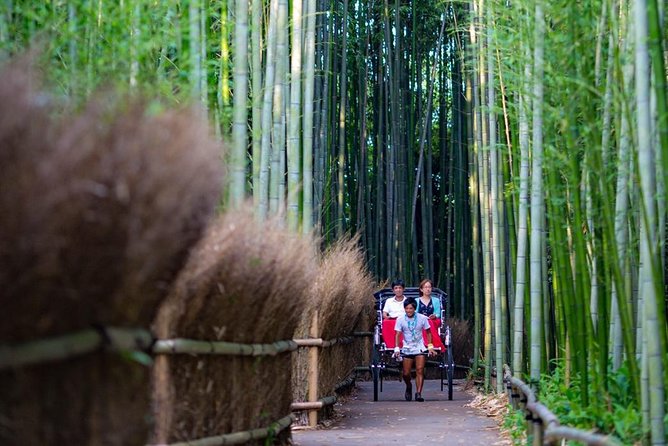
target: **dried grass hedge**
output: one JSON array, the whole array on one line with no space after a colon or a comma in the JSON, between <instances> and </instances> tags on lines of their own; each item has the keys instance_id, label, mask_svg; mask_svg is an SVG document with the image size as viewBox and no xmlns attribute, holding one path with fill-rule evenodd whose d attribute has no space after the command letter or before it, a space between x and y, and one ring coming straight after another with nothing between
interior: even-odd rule
<instances>
[{"instance_id":1,"label":"dried grass hedge","mask_svg":"<svg viewBox=\"0 0 668 446\"><path fill-rule=\"evenodd\" d=\"M373 280L367 270L363 254L357 245L357 238L339 240L324 254L308 305L304 311L295 337L308 337L313 314L317 309L319 316L319 335L324 341L352 335L356 331L369 331L373 325L374 315ZM351 374L355 366L363 365L364 358L368 356L365 349L369 344L362 339L357 337L352 344L345 344L319 349L319 397L333 395L335 386ZM293 356L293 393L295 401L305 401L308 390L307 378L308 362L308 349L303 348ZM299 422L305 422L306 414L301 414Z\"/></svg>"},{"instance_id":2,"label":"dried grass hedge","mask_svg":"<svg viewBox=\"0 0 668 446\"><path fill-rule=\"evenodd\" d=\"M241 343L267 343L292 339L302 311L313 292L317 260L315 245L311 239L289 233L275 224L258 224L251 213L235 212L224 215L215 223L193 253L169 297L161 307L154 327L159 338L181 337L204 340L217 340ZM283 353L276 356L249 357L171 356L159 357L154 368L154 409L157 417L154 443L181 441L264 427L290 413L291 393L291 353Z\"/></svg>"},{"instance_id":3,"label":"dried grass hedge","mask_svg":"<svg viewBox=\"0 0 668 446\"><path fill-rule=\"evenodd\" d=\"M450 326L451 332L451 338L453 353L454 365L470 367L473 359L473 338L469 321L464 319L451 318L447 320L446 324ZM462 378L466 376L467 370L455 367L455 378Z\"/></svg>"},{"instance_id":4,"label":"dried grass hedge","mask_svg":"<svg viewBox=\"0 0 668 446\"><path fill-rule=\"evenodd\" d=\"M89 101L82 112L58 119L48 96L36 90L30 62L22 61L2 69L0 88L0 307L0 343L12 343L35 340L101 325L149 328L157 307L214 210L220 188L219 145L210 138L206 122L191 110L152 113L138 101L117 99L110 95ZM101 353L66 362L34 366L0 373L0 444L140 444L147 439L148 368L118 356Z\"/></svg>"}]
</instances>

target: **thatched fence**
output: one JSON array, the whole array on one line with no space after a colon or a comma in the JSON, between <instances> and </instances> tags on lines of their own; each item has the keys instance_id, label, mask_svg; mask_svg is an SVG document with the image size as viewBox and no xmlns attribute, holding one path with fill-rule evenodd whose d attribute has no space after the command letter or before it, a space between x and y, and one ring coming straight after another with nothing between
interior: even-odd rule
<instances>
[{"instance_id":1,"label":"thatched fence","mask_svg":"<svg viewBox=\"0 0 668 446\"><path fill-rule=\"evenodd\" d=\"M342 242L323 256L317 251L315 241L289 233L273 222L258 224L250 213L239 212L213 217L221 189L220 144L210 137L205 121L192 110L154 112L135 100L126 105L111 96L91 101L80 113L57 113L47 96L34 90L27 63L4 68L0 90L0 318L0 444L240 444L287 443L290 426L306 406L314 411L314 398L327 408L335 391L357 365L364 364L365 346L353 333L367 330L373 311L371 284L354 241ZM300 359L308 349L319 351L317 383L308 388L309 365ZM322 343L320 347L299 347L299 342ZM317 310L320 315L316 328L309 324Z\"/></svg>"},{"instance_id":2,"label":"thatched fence","mask_svg":"<svg viewBox=\"0 0 668 446\"><path fill-rule=\"evenodd\" d=\"M372 281L365 272L362 254L356 248L356 239L340 241L326 252L319 267L319 274L312 285L313 297L307 301L303 308L302 317L295 336L299 338L310 338L322 340L313 348L300 350L293 357L293 397L295 401L316 401L321 398L332 396L336 387L348 379L356 366L370 363L369 354L372 348L368 337L354 336L355 333L370 331L375 319ZM312 427L315 423L315 413L311 410L308 422ZM307 422L306 414L302 413L299 421L303 424Z\"/></svg>"}]
</instances>

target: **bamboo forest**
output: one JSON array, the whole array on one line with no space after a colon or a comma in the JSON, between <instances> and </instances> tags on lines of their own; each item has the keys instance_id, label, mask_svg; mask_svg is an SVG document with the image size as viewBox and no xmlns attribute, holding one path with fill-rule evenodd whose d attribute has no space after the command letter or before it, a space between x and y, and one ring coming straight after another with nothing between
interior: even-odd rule
<instances>
[{"instance_id":1,"label":"bamboo forest","mask_svg":"<svg viewBox=\"0 0 668 446\"><path fill-rule=\"evenodd\" d=\"M413 286L426 277L447 294L450 315L468 322L473 346L467 366L487 393L504 393L503 366L530 385L563 424L612 435L624 444L664 445L668 439L667 215L668 157L668 30L664 0L172 0L1 0L0 5L0 62L24 61L38 73L58 114L72 113L112 91L150 101L148 112L190 106L205 117L216 145L221 180L215 212L251 208L258 222L276 221L291 233L313 235L323 253L343 239L353 240L377 289L400 277ZM509 409L503 424L521 431L522 415Z\"/></svg>"}]
</instances>

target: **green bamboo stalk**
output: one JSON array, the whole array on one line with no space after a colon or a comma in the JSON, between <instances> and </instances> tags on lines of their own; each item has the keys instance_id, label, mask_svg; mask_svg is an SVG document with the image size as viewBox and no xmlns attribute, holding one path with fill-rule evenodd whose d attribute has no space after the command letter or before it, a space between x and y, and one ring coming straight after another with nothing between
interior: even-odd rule
<instances>
[{"instance_id":1,"label":"green bamboo stalk","mask_svg":"<svg viewBox=\"0 0 668 446\"><path fill-rule=\"evenodd\" d=\"M288 7L287 0L278 0L278 8L276 32L276 64L275 81L273 87L272 112L272 129L271 160L269 184L269 211L280 218L284 218L284 211L282 205L285 196L281 192L284 181L284 172L286 133L285 123L286 115L286 84L288 49Z\"/></svg>"},{"instance_id":2,"label":"green bamboo stalk","mask_svg":"<svg viewBox=\"0 0 668 446\"><path fill-rule=\"evenodd\" d=\"M572 190L570 195L573 201L572 206L573 221L570 232L574 250L573 254L574 260L573 267L575 271L574 280L575 285L574 296L575 327L571 332L575 342L575 359L576 371L583 383L581 395L583 405L588 405L589 394L588 379L589 374L588 363L594 353L593 348L592 324L589 304L590 282L585 243L583 231L577 228L583 228L582 207L579 190ZM569 184L579 184L580 180L578 163L575 156L571 156ZM567 135L570 147L574 146L571 135Z\"/></svg>"},{"instance_id":3,"label":"green bamboo stalk","mask_svg":"<svg viewBox=\"0 0 668 446\"><path fill-rule=\"evenodd\" d=\"M306 19L307 23L305 37L305 52L304 69L305 73L303 111L303 142L302 146L303 154L303 196L302 229L303 233L311 233L314 224L313 211L313 132L314 123L313 121L315 89L315 60L316 0L306 0Z\"/></svg>"},{"instance_id":4,"label":"green bamboo stalk","mask_svg":"<svg viewBox=\"0 0 668 446\"><path fill-rule=\"evenodd\" d=\"M261 126L262 131L259 176L257 213L260 220L266 219L269 211L269 193L270 171L271 143L273 96L274 84L276 80L276 56L278 9L278 0L271 0L269 18L269 25L267 28L267 37L265 40L267 44L265 63L265 69Z\"/></svg>"},{"instance_id":5,"label":"green bamboo stalk","mask_svg":"<svg viewBox=\"0 0 668 446\"><path fill-rule=\"evenodd\" d=\"M651 65L653 72L653 83L656 100L657 118L658 116L657 125L661 150L661 156L664 187L668 187L668 108L667 89L665 72L664 53L665 35L660 22L662 16L659 10L658 4L656 0L646 0L646 12L648 24L648 30L647 43L649 54L651 58Z\"/></svg>"},{"instance_id":6,"label":"green bamboo stalk","mask_svg":"<svg viewBox=\"0 0 668 446\"><path fill-rule=\"evenodd\" d=\"M246 172L246 157L248 141L248 115L247 111L248 95L248 0L236 0L234 38L234 87L233 110L232 145L230 153L230 204L234 207L239 207L243 201L245 196Z\"/></svg>"},{"instance_id":7,"label":"green bamboo stalk","mask_svg":"<svg viewBox=\"0 0 668 446\"><path fill-rule=\"evenodd\" d=\"M302 0L294 0L292 4L292 39L290 65L290 101L288 123L287 151L288 173L287 216L288 229L297 232L300 221L299 208L301 193L301 137L300 133L301 127L301 119L300 114L301 110L302 76L302 42L303 38L302 25L302 16L303 4Z\"/></svg>"},{"instance_id":8,"label":"green bamboo stalk","mask_svg":"<svg viewBox=\"0 0 668 446\"><path fill-rule=\"evenodd\" d=\"M259 208L260 198L260 175L263 131L262 122L263 97L262 86L261 40L262 30L262 8L263 0L252 0L251 9L250 43L251 51L251 68L252 108L252 181L253 202L256 209Z\"/></svg>"},{"instance_id":9,"label":"green bamboo stalk","mask_svg":"<svg viewBox=\"0 0 668 446\"><path fill-rule=\"evenodd\" d=\"M113 351L134 350L145 350L151 347L152 337L149 332L141 329L128 329L106 328L102 331L91 329L47 339L26 342L18 345L0 345L0 370L18 368L48 362L65 360L90 353L104 347Z\"/></svg>"},{"instance_id":10,"label":"green bamboo stalk","mask_svg":"<svg viewBox=\"0 0 668 446\"><path fill-rule=\"evenodd\" d=\"M274 422L268 427L252 429L248 431L238 432L192 440L184 442L171 443L166 446L213 446L239 444L243 444L272 437L281 431L287 428L295 421L296 418L293 413Z\"/></svg>"},{"instance_id":11,"label":"green bamboo stalk","mask_svg":"<svg viewBox=\"0 0 668 446\"><path fill-rule=\"evenodd\" d=\"M193 98L200 99L202 92L203 62L201 58L202 32L200 28L200 19L201 9L200 0L188 0L189 45L190 69L190 78L191 90Z\"/></svg>"},{"instance_id":12,"label":"green bamboo stalk","mask_svg":"<svg viewBox=\"0 0 668 446\"><path fill-rule=\"evenodd\" d=\"M530 340L530 377L533 385L537 384L541 376L542 336L542 278L543 274L541 262L542 258L542 242L544 222L543 205L543 88L545 25L542 0L536 0L534 15L535 22L534 51L533 88L533 148L532 152L531 215L530 264L531 327Z\"/></svg>"},{"instance_id":13,"label":"green bamboo stalk","mask_svg":"<svg viewBox=\"0 0 668 446\"><path fill-rule=\"evenodd\" d=\"M494 315L495 361L497 376L501 376L502 372L504 347L503 329L501 279L501 266L502 262L500 240L500 215L499 208L502 201L499 197L500 187L498 183L499 157L497 142L497 125L495 79L495 63L492 32L494 26L492 18L492 5L489 4L486 11L487 39L486 57L487 67L487 88L488 106L487 110L489 126L489 174L490 178L489 191L491 222L490 234L492 245L492 275ZM503 393L504 388L502 379L497 379L497 393Z\"/></svg>"},{"instance_id":14,"label":"green bamboo stalk","mask_svg":"<svg viewBox=\"0 0 668 446\"><path fill-rule=\"evenodd\" d=\"M519 101L519 134L520 156L520 174L519 207L516 262L515 275L514 335L513 340L513 371L516 377L520 377L523 371L524 323L524 316L525 308L524 301L526 288L528 225L529 181L529 125L527 112L531 107L530 97L521 91ZM523 82L528 85L531 80L531 71L530 60L528 56L524 65L524 73ZM524 52L530 52L527 47Z\"/></svg>"},{"instance_id":15,"label":"green bamboo stalk","mask_svg":"<svg viewBox=\"0 0 668 446\"><path fill-rule=\"evenodd\" d=\"M293 340L278 341L270 344L244 344L220 341L218 342L193 340L177 338L176 339L158 340L154 343L151 351L155 354L199 354L222 355L247 356L273 356L280 353L297 350L298 343Z\"/></svg>"},{"instance_id":16,"label":"green bamboo stalk","mask_svg":"<svg viewBox=\"0 0 668 446\"><path fill-rule=\"evenodd\" d=\"M347 90L347 65L348 57L347 53L348 19L348 0L343 1L342 21L341 54L340 83L340 98L338 118L338 149L336 166L337 176L336 223L336 237L342 237L344 230L344 221L345 217L344 194L345 185L344 180L346 156L346 112L348 91Z\"/></svg>"},{"instance_id":17,"label":"green bamboo stalk","mask_svg":"<svg viewBox=\"0 0 668 446\"><path fill-rule=\"evenodd\" d=\"M478 162L480 158L479 152L482 148L482 137L480 103L477 67L477 52L478 46L476 25L476 5L473 1L473 6L470 10L469 39L469 48L467 48L468 66L467 98L472 105L472 112L469 119L473 123L470 127L470 135L472 151L470 158L470 174L469 183L472 220L472 232L471 255L473 266L473 280L474 340L474 349L473 368L475 374L478 370L481 348L482 318L481 300L483 283L479 250L481 244L479 240L481 232L479 224L481 207L479 186L480 182L478 173L480 169Z\"/></svg>"},{"instance_id":18,"label":"green bamboo stalk","mask_svg":"<svg viewBox=\"0 0 668 446\"><path fill-rule=\"evenodd\" d=\"M68 37L68 58L70 82L69 90L71 95L74 93L77 86L77 79L78 51L77 43L78 31L77 14L75 2L71 0L67 2L68 14L68 18L67 23L69 36Z\"/></svg>"},{"instance_id":19,"label":"green bamboo stalk","mask_svg":"<svg viewBox=\"0 0 668 446\"><path fill-rule=\"evenodd\" d=\"M301 137L300 133L301 127L300 114L301 110L302 76L302 55L303 51L302 44L303 39L302 24L302 16L303 4L302 0L295 0L292 5L292 33L290 83L290 95L288 136L287 141L288 180L287 191L287 227L295 233L298 229L300 221L301 175Z\"/></svg>"},{"instance_id":20,"label":"green bamboo stalk","mask_svg":"<svg viewBox=\"0 0 668 446\"><path fill-rule=\"evenodd\" d=\"M572 353L576 351L575 342L575 337L571 332L575 313L574 308L575 290L572 266L569 257L569 252L565 248L567 243L563 234L564 218L563 207L557 203L563 202L563 198L558 194L561 184L558 179L558 173L553 169L549 169L547 173L547 204L550 246L554 247L552 251L552 267L553 271L552 282L553 293L555 294L555 316L557 323L557 357L561 357L560 353L563 352L566 373L570 374L573 367L572 362Z\"/></svg>"},{"instance_id":21,"label":"green bamboo stalk","mask_svg":"<svg viewBox=\"0 0 668 446\"><path fill-rule=\"evenodd\" d=\"M142 351L157 354L197 354L247 356L271 356L296 350L300 345L300 340L283 340L268 344L247 344L219 341L204 341L179 338L154 341L152 336L147 330L105 327L100 330L91 329L52 338L26 342L18 345L0 345L0 370L23 367L48 362L65 360L90 353L100 349L112 351ZM352 342L353 338L348 336L325 341L321 340L314 344L324 347L330 347L337 344L347 344Z\"/></svg>"},{"instance_id":22,"label":"green bamboo stalk","mask_svg":"<svg viewBox=\"0 0 668 446\"><path fill-rule=\"evenodd\" d=\"M648 375L648 387L649 417L652 445L664 445L666 440L664 423L665 409L664 367L663 358L665 351L665 321L663 311L663 299L657 293L657 289L663 289L663 278L658 266L661 262L658 238L656 201L655 155L651 142L652 125L650 109L650 74L649 70L647 1L643 0L634 0L636 92L637 129L638 137L638 169L641 185L640 189L642 198L641 213L640 260L641 260L640 279L644 300L642 312L644 319L644 338L645 348L642 353ZM662 311L661 316L656 313Z\"/></svg>"},{"instance_id":23,"label":"green bamboo stalk","mask_svg":"<svg viewBox=\"0 0 668 446\"><path fill-rule=\"evenodd\" d=\"M612 269L614 281L614 291L613 305L617 305L618 311L613 314L613 320L619 319L614 331L610 334L622 339L619 343L613 341L615 345L623 344L627 358L636 358L636 348L634 340L635 330L633 320L631 300L632 294L631 289L633 280L631 276L631 263L627 246L629 245L629 221L633 218L628 209L631 199L632 190L628 186L633 169L631 150L633 136L630 122L632 118L628 100L623 93L632 89L631 85L634 77L634 69L629 52L631 39L627 37L624 41L623 50L627 55L621 74L623 84L620 117L620 126L618 146L617 194L615 212L614 236L615 244L609 243L617 248L610 251L613 257L619 252L618 265L612 264ZM640 378L637 362L629 359L630 378L636 397L640 397ZM621 365L621 348L615 348L617 353L613 355L613 367ZM627 34L631 34L633 21L630 21ZM617 63L620 57L616 54Z\"/></svg>"}]
</instances>

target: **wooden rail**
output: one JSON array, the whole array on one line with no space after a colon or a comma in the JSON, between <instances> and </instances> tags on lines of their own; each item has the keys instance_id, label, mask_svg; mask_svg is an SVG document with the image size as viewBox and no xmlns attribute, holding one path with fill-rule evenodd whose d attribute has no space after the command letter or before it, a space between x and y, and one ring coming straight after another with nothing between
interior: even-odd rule
<instances>
[{"instance_id":1,"label":"wooden rail","mask_svg":"<svg viewBox=\"0 0 668 446\"><path fill-rule=\"evenodd\" d=\"M318 359L319 349L331 347L335 345L352 343L355 337L373 336L373 332L356 332L351 335L334 339L324 340L318 337L318 313L315 312L310 331L310 338L278 341L270 344L245 344L221 341L204 341L178 338L172 339L156 340L150 332L144 329L105 327L93 328L51 338L15 344L0 344L0 370L19 368L42 363L65 360L99 351L131 351L157 355L183 354L249 356L275 355L293 351L300 347L309 348L309 384L308 402L292 402L291 411L309 410L309 426L317 425L319 410L336 402L336 396L328 396L318 399ZM269 427L227 434L188 442L183 444L204 446L215 445L240 444L250 440L264 438L290 425L294 420L294 416L289 416L277 421ZM337 385L335 391L351 383L352 377Z\"/></svg>"},{"instance_id":2,"label":"wooden rail","mask_svg":"<svg viewBox=\"0 0 668 446\"><path fill-rule=\"evenodd\" d=\"M244 444L254 440L259 440L266 439L289 427L294 421L294 415L291 414L272 423L269 427L252 429L252 430L220 435L182 442L166 444L156 444L147 446L210 446L227 445Z\"/></svg>"},{"instance_id":3,"label":"wooden rail","mask_svg":"<svg viewBox=\"0 0 668 446\"><path fill-rule=\"evenodd\" d=\"M308 401L304 402L293 402L291 406L292 410L308 410L309 427L316 427L318 420L318 411L324 407L336 403L336 396L329 396L318 399L319 371L318 365L320 348L328 348L338 344L348 344L353 342L355 337L369 337L373 336L373 332L356 332L351 335L334 339L324 340L318 337L319 327L319 312L315 310L311 324L309 334L310 338L304 339L293 339L297 346L304 348L309 348L308 357ZM335 390L348 384L349 379L339 384Z\"/></svg>"},{"instance_id":4,"label":"wooden rail","mask_svg":"<svg viewBox=\"0 0 668 446\"><path fill-rule=\"evenodd\" d=\"M588 445L609 446L622 446L621 442L612 436L599 434L565 426L561 426L557 417L545 406L538 401L533 390L521 380L512 376L512 372L508 366L504 364L504 380L510 401L514 409L527 411L527 419L531 424L530 429L533 435L533 446L549 445L556 446L564 439L582 442Z\"/></svg>"}]
</instances>

